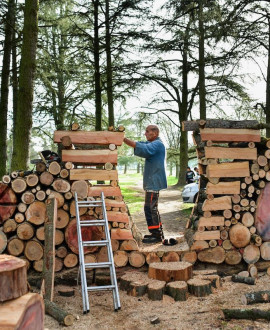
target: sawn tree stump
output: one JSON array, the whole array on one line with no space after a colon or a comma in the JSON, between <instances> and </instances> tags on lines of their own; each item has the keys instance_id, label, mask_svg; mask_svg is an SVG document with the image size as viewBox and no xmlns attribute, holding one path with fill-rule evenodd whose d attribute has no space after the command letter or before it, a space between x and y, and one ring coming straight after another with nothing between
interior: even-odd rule
<instances>
[{"instance_id":1,"label":"sawn tree stump","mask_svg":"<svg viewBox=\"0 0 270 330\"><path fill-rule=\"evenodd\" d=\"M27 293L28 292L27 283L27 269L25 261L22 260L13 256L2 254L4 255L0 255L0 281L1 285L0 296L0 302L4 302L4 301L17 298ZM3 313L1 309L1 314ZM1 329L1 322L0 327Z\"/></svg>"},{"instance_id":2,"label":"sawn tree stump","mask_svg":"<svg viewBox=\"0 0 270 330\"><path fill-rule=\"evenodd\" d=\"M192 264L191 264L187 262L163 262L161 263L153 263L149 265L148 276L149 278L156 279L162 281L168 282L177 281L185 281L189 280L192 276L192 273L193 269Z\"/></svg>"}]
</instances>

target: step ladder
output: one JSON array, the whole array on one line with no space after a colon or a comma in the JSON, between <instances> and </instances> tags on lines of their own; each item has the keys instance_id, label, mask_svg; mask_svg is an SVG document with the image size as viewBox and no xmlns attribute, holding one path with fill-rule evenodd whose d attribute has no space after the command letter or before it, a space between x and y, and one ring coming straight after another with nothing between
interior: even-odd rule
<instances>
[{"instance_id":1,"label":"step ladder","mask_svg":"<svg viewBox=\"0 0 270 330\"><path fill-rule=\"evenodd\" d=\"M77 194L75 191L75 202L77 229L78 240L79 256L79 265L80 269L81 285L83 304L83 313L85 314L90 311L89 303L89 299L88 292L97 291L106 291L111 290L113 295L114 308L116 312L118 310L121 308L119 294L112 250L111 241L106 210L104 196L103 191L101 194L101 200L89 201L79 201ZM96 269L98 268L109 268L110 274L111 284L103 286L88 286L87 283L86 273L86 269ZM96 246L101 247L106 246L108 255L108 262L86 263L84 261L84 247L91 247ZM92 226L104 226L105 240L95 241L83 241L82 238L81 227L90 227ZM101 207L102 209L103 219L89 220L81 220L79 210L86 207Z\"/></svg>"}]
</instances>

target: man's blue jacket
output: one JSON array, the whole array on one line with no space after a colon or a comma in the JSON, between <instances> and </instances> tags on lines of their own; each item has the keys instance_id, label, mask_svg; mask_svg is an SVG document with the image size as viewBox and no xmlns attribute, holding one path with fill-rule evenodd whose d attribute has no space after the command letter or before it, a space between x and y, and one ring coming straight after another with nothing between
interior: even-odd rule
<instances>
[{"instance_id":1,"label":"man's blue jacket","mask_svg":"<svg viewBox=\"0 0 270 330\"><path fill-rule=\"evenodd\" d=\"M145 164L143 180L143 186L144 190L148 190L159 191L167 188L167 182L165 168L165 160L166 150L164 145L160 138L156 138L153 142L136 142L136 145L134 149L134 154L140 157L145 158Z\"/></svg>"}]
</instances>

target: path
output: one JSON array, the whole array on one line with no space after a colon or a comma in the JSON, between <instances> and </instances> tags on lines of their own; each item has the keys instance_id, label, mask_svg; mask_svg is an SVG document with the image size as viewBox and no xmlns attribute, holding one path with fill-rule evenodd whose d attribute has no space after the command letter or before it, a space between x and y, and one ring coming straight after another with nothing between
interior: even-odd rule
<instances>
[{"instance_id":1,"label":"path","mask_svg":"<svg viewBox=\"0 0 270 330\"><path fill-rule=\"evenodd\" d=\"M159 206L158 206L163 226L165 238L175 237L182 237L188 217L182 210L183 204L179 187L172 186L160 192L159 202ZM148 231L144 214L143 207L142 210L138 212L131 215L133 220L136 224L142 235L148 234ZM144 192L142 188L142 182L138 182L136 187L136 191L144 197Z\"/></svg>"}]
</instances>

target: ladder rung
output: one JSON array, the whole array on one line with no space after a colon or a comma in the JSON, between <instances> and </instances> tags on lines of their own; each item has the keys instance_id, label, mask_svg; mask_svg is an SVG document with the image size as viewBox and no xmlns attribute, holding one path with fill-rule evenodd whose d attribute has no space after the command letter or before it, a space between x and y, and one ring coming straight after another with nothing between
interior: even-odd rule
<instances>
[{"instance_id":1,"label":"ladder rung","mask_svg":"<svg viewBox=\"0 0 270 330\"><path fill-rule=\"evenodd\" d=\"M102 291L111 290L115 289L115 285L110 285L106 286L101 286L91 287L87 287L87 290L90 291Z\"/></svg>"},{"instance_id":2,"label":"ladder rung","mask_svg":"<svg viewBox=\"0 0 270 330\"><path fill-rule=\"evenodd\" d=\"M84 246L106 246L108 244L108 240L103 240L101 241L83 241L82 244Z\"/></svg>"},{"instance_id":3,"label":"ladder rung","mask_svg":"<svg viewBox=\"0 0 270 330\"><path fill-rule=\"evenodd\" d=\"M86 203L88 202L81 202L83 203L78 203L78 207L89 207L93 206L102 205L102 203L100 202L92 202Z\"/></svg>"},{"instance_id":4,"label":"ladder rung","mask_svg":"<svg viewBox=\"0 0 270 330\"><path fill-rule=\"evenodd\" d=\"M85 268L103 268L110 267L112 264L112 262L101 262L99 263L85 263Z\"/></svg>"},{"instance_id":5,"label":"ladder rung","mask_svg":"<svg viewBox=\"0 0 270 330\"><path fill-rule=\"evenodd\" d=\"M104 220L83 220L83 223L81 220L80 225L81 227L92 226L103 225L107 222Z\"/></svg>"}]
</instances>

